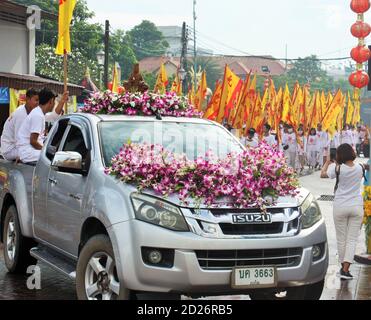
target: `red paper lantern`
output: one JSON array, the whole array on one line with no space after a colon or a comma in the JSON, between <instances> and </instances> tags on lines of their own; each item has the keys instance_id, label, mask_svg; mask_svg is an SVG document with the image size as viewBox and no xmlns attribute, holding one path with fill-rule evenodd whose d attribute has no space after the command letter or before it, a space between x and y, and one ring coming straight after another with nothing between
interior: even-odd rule
<instances>
[{"instance_id":1,"label":"red paper lantern","mask_svg":"<svg viewBox=\"0 0 371 320\"><path fill-rule=\"evenodd\" d=\"M358 46L354 48L353 48L351 52L351 56L353 60L355 60L358 64L362 64L369 60L370 58L371 53L368 47L364 46Z\"/></svg>"},{"instance_id":2,"label":"red paper lantern","mask_svg":"<svg viewBox=\"0 0 371 320\"><path fill-rule=\"evenodd\" d=\"M359 38L365 38L369 36L371 32L371 26L367 23L361 21L357 21L351 28L351 32L354 37Z\"/></svg>"},{"instance_id":3,"label":"red paper lantern","mask_svg":"<svg viewBox=\"0 0 371 320\"><path fill-rule=\"evenodd\" d=\"M351 5L351 9L358 14L361 14L367 12L370 8L370 0L352 0Z\"/></svg>"},{"instance_id":4,"label":"red paper lantern","mask_svg":"<svg viewBox=\"0 0 371 320\"><path fill-rule=\"evenodd\" d=\"M361 70L358 70L350 75L349 80L349 81L352 86L360 89L368 85L369 81L369 77L367 73Z\"/></svg>"}]
</instances>

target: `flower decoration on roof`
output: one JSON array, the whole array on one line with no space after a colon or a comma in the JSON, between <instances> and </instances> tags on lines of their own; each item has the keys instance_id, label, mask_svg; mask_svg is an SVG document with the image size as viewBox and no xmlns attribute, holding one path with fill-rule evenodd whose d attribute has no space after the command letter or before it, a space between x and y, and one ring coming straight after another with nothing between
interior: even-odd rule
<instances>
[{"instance_id":1,"label":"flower decoration on roof","mask_svg":"<svg viewBox=\"0 0 371 320\"><path fill-rule=\"evenodd\" d=\"M181 96L177 96L176 93L168 92L164 94L156 94L151 92L137 93L132 93L128 92L120 94L113 93L108 91L102 93L100 92L93 93L90 98L86 100L84 106L80 111L84 113L98 114L115 115L144 116L163 116L176 117L201 118L203 114L195 109L192 104L189 103L188 98Z\"/></svg>"}]
</instances>

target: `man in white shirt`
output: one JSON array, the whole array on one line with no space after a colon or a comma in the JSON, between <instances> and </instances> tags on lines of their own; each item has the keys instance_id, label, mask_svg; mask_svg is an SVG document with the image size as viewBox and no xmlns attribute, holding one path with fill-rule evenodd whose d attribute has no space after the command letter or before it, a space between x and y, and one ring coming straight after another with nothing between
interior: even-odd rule
<instances>
[{"instance_id":1,"label":"man in white shirt","mask_svg":"<svg viewBox=\"0 0 371 320\"><path fill-rule=\"evenodd\" d=\"M321 169L326 162L327 160L327 155L329 151L329 149L330 141L328 132L323 131L322 128L322 124L318 124L317 128L318 148L319 156L318 160L318 164L320 168Z\"/></svg>"},{"instance_id":2,"label":"man in white shirt","mask_svg":"<svg viewBox=\"0 0 371 320\"><path fill-rule=\"evenodd\" d=\"M259 143L258 138L257 138L255 129L251 128L248 133L248 136L246 137L241 138L241 140L240 140L243 145L248 148L254 148L258 147Z\"/></svg>"},{"instance_id":3,"label":"man in white shirt","mask_svg":"<svg viewBox=\"0 0 371 320\"><path fill-rule=\"evenodd\" d=\"M284 148L286 157L288 162L289 166L295 169L296 165L297 145L297 139L296 134L292 126L288 126L288 132L283 134L282 140L282 144Z\"/></svg>"},{"instance_id":4,"label":"man in white shirt","mask_svg":"<svg viewBox=\"0 0 371 320\"><path fill-rule=\"evenodd\" d=\"M265 124L264 127L264 133L262 139L262 141L271 146L272 148L277 146L278 144L274 135L271 134L271 127L269 124Z\"/></svg>"},{"instance_id":5,"label":"man in white shirt","mask_svg":"<svg viewBox=\"0 0 371 320\"><path fill-rule=\"evenodd\" d=\"M23 122L31 111L39 105L39 91L35 89L31 88L26 91L26 104L18 107L13 114L9 117L5 123L3 131L1 138L1 153L6 160L11 161L16 160L18 156L18 152L16 146L16 138L20 128Z\"/></svg>"},{"instance_id":6,"label":"man in white shirt","mask_svg":"<svg viewBox=\"0 0 371 320\"><path fill-rule=\"evenodd\" d=\"M46 89L41 90L39 94L40 106L34 109L27 117L23 123L17 136L17 146L20 160L24 163L32 163L38 161L45 138L45 122L52 122L58 119L58 117L62 114L64 105L68 99L68 92L65 92L55 111L52 112L55 104L55 99L57 96L53 91Z\"/></svg>"}]
</instances>

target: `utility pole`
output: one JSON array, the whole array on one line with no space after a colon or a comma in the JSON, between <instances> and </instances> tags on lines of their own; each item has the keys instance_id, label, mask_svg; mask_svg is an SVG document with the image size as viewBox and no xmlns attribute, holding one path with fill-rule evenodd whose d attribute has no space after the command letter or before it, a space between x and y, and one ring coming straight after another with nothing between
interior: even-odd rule
<instances>
[{"instance_id":1,"label":"utility pole","mask_svg":"<svg viewBox=\"0 0 371 320\"><path fill-rule=\"evenodd\" d=\"M288 64L288 46L286 43L285 54L285 72L287 72Z\"/></svg>"},{"instance_id":2,"label":"utility pole","mask_svg":"<svg viewBox=\"0 0 371 320\"><path fill-rule=\"evenodd\" d=\"M188 90L188 83L187 78L188 78L187 74L188 66L187 60L188 44L188 34L186 22L183 23L182 32L182 49L180 63L180 68L184 70L186 73L183 79L182 80L182 90L185 94Z\"/></svg>"},{"instance_id":3,"label":"utility pole","mask_svg":"<svg viewBox=\"0 0 371 320\"><path fill-rule=\"evenodd\" d=\"M197 18L196 11L196 0L194 0L193 3L193 19L194 41L194 90L197 90L197 60L197 56L196 37L196 22Z\"/></svg>"},{"instance_id":4,"label":"utility pole","mask_svg":"<svg viewBox=\"0 0 371 320\"><path fill-rule=\"evenodd\" d=\"M105 33L104 40L105 52L104 71L104 77L103 81L104 81L103 87L106 89L108 89L108 85L109 79L108 80L109 68L109 46L110 28L110 24L108 20L106 20L105 25Z\"/></svg>"}]
</instances>

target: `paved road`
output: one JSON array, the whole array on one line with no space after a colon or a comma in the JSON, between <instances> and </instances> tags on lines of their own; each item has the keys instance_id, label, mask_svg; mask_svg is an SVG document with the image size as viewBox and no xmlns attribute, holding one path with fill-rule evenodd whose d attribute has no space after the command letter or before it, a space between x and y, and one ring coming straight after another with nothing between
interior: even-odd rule
<instances>
[{"instance_id":1,"label":"paved road","mask_svg":"<svg viewBox=\"0 0 371 320\"><path fill-rule=\"evenodd\" d=\"M14 276L6 274L1 251L0 256L0 299L7 299L42 300L46 299L53 300L65 300L76 299L74 283L64 276L59 274L44 264L40 264L41 270L41 290L32 291L27 289L26 285L27 277ZM370 289L371 270L357 265L353 267L353 272L356 278L353 282L341 283L337 277L338 267L336 257L336 240L332 216L331 202L319 202L328 227L328 232L330 255L330 266L326 283L326 287L322 299L334 300L343 299L349 300L358 299L371 299L371 287ZM324 195L332 195L334 181L319 180L319 173L315 174L301 178L302 185L307 188L317 196ZM235 296L233 297L222 297L222 299L236 299L241 300L248 299L248 296ZM363 252L364 233L361 234L359 252Z\"/></svg>"}]
</instances>

